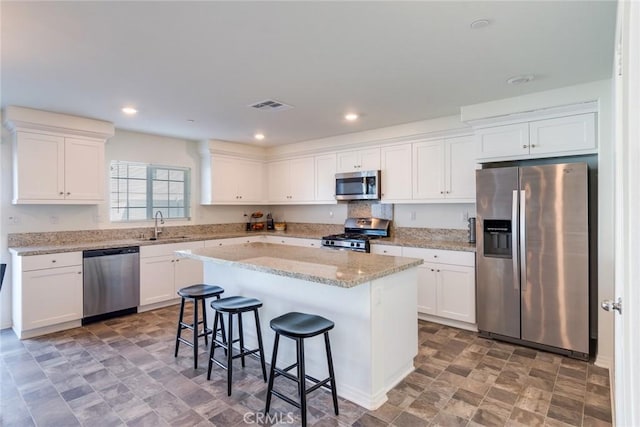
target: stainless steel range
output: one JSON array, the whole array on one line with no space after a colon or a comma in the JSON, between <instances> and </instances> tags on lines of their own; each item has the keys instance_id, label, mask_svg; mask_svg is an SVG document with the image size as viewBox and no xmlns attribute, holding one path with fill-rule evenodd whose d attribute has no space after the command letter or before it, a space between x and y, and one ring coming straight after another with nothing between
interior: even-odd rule
<instances>
[{"instance_id":1,"label":"stainless steel range","mask_svg":"<svg viewBox=\"0 0 640 427\"><path fill-rule=\"evenodd\" d=\"M344 250L349 250L370 253L370 245L369 240L382 237L388 237L390 220L375 218L348 218L345 222L345 233L322 237L322 246L333 249Z\"/></svg>"}]
</instances>

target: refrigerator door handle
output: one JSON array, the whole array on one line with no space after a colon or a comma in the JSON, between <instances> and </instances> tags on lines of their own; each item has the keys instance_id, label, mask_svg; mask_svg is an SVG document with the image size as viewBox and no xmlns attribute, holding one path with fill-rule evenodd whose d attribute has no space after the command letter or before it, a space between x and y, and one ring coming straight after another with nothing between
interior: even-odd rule
<instances>
[{"instance_id":1,"label":"refrigerator door handle","mask_svg":"<svg viewBox=\"0 0 640 427\"><path fill-rule=\"evenodd\" d=\"M527 270L526 247L526 219L525 215L526 207L526 190L520 190L520 207L519 218L520 222L519 225L520 247L520 273L521 291L524 291L527 283L527 275L526 277Z\"/></svg>"},{"instance_id":2,"label":"refrigerator door handle","mask_svg":"<svg viewBox=\"0 0 640 427\"><path fill-rule=\"evenodd\" d=\"M513 285L515 290L519 290L520 285L519 281L520 275L518 259L518 254L517 250L518 246L518 233L516 232L517 228L518 220L518 191L513 189L512 196L512 224L511 243L512 257L513 279Z\"/></svg>"}]
</instances>

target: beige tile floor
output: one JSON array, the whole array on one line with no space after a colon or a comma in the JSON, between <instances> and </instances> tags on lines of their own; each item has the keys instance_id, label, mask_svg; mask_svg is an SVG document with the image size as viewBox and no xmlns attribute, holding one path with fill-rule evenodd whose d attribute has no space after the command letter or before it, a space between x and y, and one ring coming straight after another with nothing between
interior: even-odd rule
<instances>
[{"instance_id":1,"label":"beige tile floor","mask_svg":"<svg viewBox=\"0 0 640 427\"><path fill-rule=\"evenodd\" d=\"M173 354L178 305L153 311L119 318L20 342L11 330L0 331L0 425L7 426L147 426L244 425L299 424L298 410L274 397L272 420L257 419L264 406L266 384L262 381L259 363L250 358L245 369L235 367L232 397L226 397L225 373L215 366L211 381L206 380L206 353L201 349L199 369L193 370L190 348L181 347L178 359ZM608 371L591 364L544 352L481 338L477 334L428 322L419 322L419 348L415 371L388 393L388 401L376 411L369 411L340 398L340 416L333 416L330 394L322 389L309 396L309 424L316 426L517 426L611 426ZM295 393L295 385L291 383L280 388Z\"/></svg>"}]
</instances>

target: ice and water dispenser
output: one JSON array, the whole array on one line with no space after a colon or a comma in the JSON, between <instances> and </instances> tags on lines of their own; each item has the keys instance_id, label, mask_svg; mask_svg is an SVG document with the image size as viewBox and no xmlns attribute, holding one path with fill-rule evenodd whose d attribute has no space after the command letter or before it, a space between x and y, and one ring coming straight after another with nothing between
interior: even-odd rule
<instances>
[{"instance_id":1,"label":"ice and water dispenser","mask_svg":"<svg viewBox=\"0 0 640 427\"><path fill-rule=\"evenodd\" d=\"M483 228L484 256L488 257L505 258L512 258L512 227L511 220L493 220L485 219Z\"/></svg>"}]
</instances>

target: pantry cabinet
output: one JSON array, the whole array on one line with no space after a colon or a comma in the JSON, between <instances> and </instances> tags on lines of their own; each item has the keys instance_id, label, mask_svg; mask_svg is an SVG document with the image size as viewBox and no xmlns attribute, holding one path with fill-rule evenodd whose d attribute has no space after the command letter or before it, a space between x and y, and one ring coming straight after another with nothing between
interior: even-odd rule
<instances>
[{"instance_id":1,"label":"pantry cabinet","mask_svg":"<svg viewBox=\"0 0 640 427\"><path fill-rule=\"evenodd\" d=\"M201 204L235 204L262 203L265 198L265 170L264 163L260 161L220 155L202 157L202 185Z\"/></svg>"},{"instance_id":2,"label":"pantry cabinet","mask_svg":"<svg viewBox=\"0 0 640 427\"><path fill-rule=\"evenodd\" d=\"M328 154L315 156L315 198L316 202L337 203L335 196L336 153L332 153Z\"/></svg>"},{"instance_id":3,"label":"pantry cabinet","mask_svg":"<svg viewBox=\"0 0 640 427\"><path fill-rule=\"evenodd\" d=\"M381 148L381 187L382 191L381 198L385 201L402 201L411 200L412 196L412 144L402 144L404 145L387 146Z\"/></svg>"},{"instance_id":4,"label":"pantry cabinet","mask_svg":"<svg viewBox=\"0 0 640 427\"><path fill-rule=\"evenodd\" d=\"M377 148L364 149L360 150L337 152L337 172L341 173L348 172L354 172L370 170L379 170L381 165L380 158L380 148L376 147Z\"/></svg>"},{"instance_id":5,"label":"pantry cabinet","mask_svg":"<svg viewBox=\"0 0 640 427\"><path fill-rule=\"evenodd\" d=\"M274 203L282 203L313 202L315 198L315 162L313 157L304 157L271 162L268 163L268 201Z\"/></svg>"},{"instance_id":6,"label":"pantry cabinet","mask_svg":"<svg viewBox=\"0 0 640 427\"><path fill-rule=\"evenodd\" d=\"M14 204L96 204L104 201L104 185L106 180L104 162L104 140L96 140L88 138L78 138L52 134L17 131L14 140Z\"/></svg>"},{"instance_id":7,"label":"pantry cabinet","mask_svg":"<svg viewBox=\"0 0 640 427\"><path fill-rule=\"evenodd\" d=\"M418 312L426 315L435 316L429 320L445 322L461 322L453 324L470 329L475 328L476 319L475 306L475 257L473 252L452 251L405 247L402 251L403 256L423 259L425 263L418 267Z\"/></svg>"},{"instance_id":8,"label":"pantry cabinet","mask_svg":"<svg viewBox=\"0 0 640 427\"><path fill-rule=\"evenodd\" d=\"M203 282L203 275L202 262L195 260L178 257L174 251L201 248L205 246L203 241L199 242L188 242L182 243L146 246L140 247L140 306L143 306L171 301L178 298L177 292L180 288Z\"/></svg>"},{"instance_id":9,"label":"pantry cabinet","mask_svg":"<svg viewBox=\"0 0 640 427\"><path fill-rule=\"evenodd\" d=\"M12 314L13 328L18 338L27 338L33 336L68 328L69 322L77 322L72 326L78 326L83 316L83 279L82 252L71 252L67 253L27 256L12 255L13 280L12 299Z\"/></svg>"},{"instance_id":10,"label":"pantry cabinet","mask_svg":"<svg viewBox=\"0 0 640 427\"><path fill-rule=\"evenodd\" d=\"M448 138L413 143L413 200L426 201L437 201L475 203L475 166L474 143L473 138L469 136L460 136L462 137Z\"/></svg>"},{"instance_id":11,"label":"pantry cabinet","mask_svg":"<svg viewBox=\"0 0 640 427\"><path fill-rule=\"evenodd\" d=\"M476 128L475 138L477 159L481 162L539 158L585 154L592 154L597 152L596 130L596 113L587 113L567 116L537 120L531 120L526 122Z\"/></svg>"}]
</instances>

